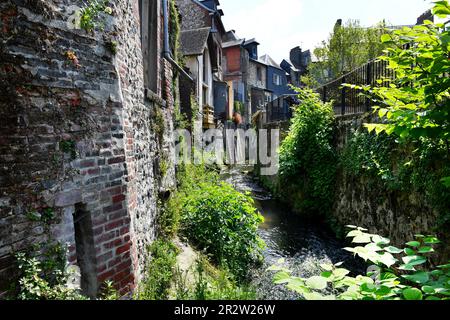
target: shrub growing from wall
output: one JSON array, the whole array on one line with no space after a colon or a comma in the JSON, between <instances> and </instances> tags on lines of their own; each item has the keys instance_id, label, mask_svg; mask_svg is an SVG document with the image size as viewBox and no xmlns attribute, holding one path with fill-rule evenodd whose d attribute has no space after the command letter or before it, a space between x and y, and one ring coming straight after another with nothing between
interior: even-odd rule
<instances>
[{"instance_id":1,"label":"shrub growing from wall","mask_svg":"<svg viewBox=\"0 0 450 320\"><path fill-rule=\"evenodd\" d=\"M288 194L295 195L294 201L287 199L289 203L294 203L294 210L310 216L322 216L328 214L333 203L337 162L337 155L333 146L334 116L331 104L322 102L318 94L309 89L297 89L298 97L301 102L294 110L294 114L288 136L282 143L280 150L280 184L294 192L283 192L284 195Z\"/></svg>"},{"instance_id":2,"label":"shrub growing from wall","mask_svg":"<svg viewBox=\"0 0 450 320\"><path fill-rule=\"evenodd\" d=\"M238 192L230 185L221 181L218 173L212 168L208 168L203 165L184 165L179 168L178 176L179 186L178 190L171 198L164 212L160 218L161 227L166 236L170 237L176 234L178 230L193 244L200 250L204 250L215 264L228 270L237 278L241 280L246 277L250 267L261 258L263 243L257 233L259 224L263 221L263 217L256 210L252 199L249 195Z\"/></svg>"}]
</instances>

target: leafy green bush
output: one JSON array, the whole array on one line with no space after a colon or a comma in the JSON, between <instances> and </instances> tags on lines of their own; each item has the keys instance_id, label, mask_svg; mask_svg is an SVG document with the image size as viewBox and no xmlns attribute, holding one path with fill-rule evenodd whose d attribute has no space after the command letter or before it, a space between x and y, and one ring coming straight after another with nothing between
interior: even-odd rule
<instances>
[{"instance_id":1,"label":"leafy green bush","mask_svg":"<svg viewBox=\"0 0 450 320\"><path fill-rule=\"evenodd\" d=\"M337 155L333 146L334 114L331 104L322 102L318 94L309 89L297 89L300 105L295 107L289 133L280 148L280 169L279 173L281 184L286 187L291 187L295 190L300 190L302 194L297 210L312 215L326 215L332 207L337 166Z\"/></svg>"},{"instance_id":2,"label":"leafy green bush","mask_svg":"<svg viewBox=\"0 0 450 320\"><path fill-rule=\"evenodd\" d=\"M263 244L257 233L258 226L263 220L262 216L258 213L253 205L253 201L250 196L239 193L230 185L225 183L213 184L201 182L188 196L182 210L182 231L195 245L206 250L218 264L226 266L239 278L245 277L251 264L260 257Z\"/></svg>"},{"instance_id":3,"label":"leafy green bush","mask_svg":"<svg viewBox=\"0 0 450 320\"><path fill-rule=\"evenodd\" d=\"M446 160L449 161L450 149L450 90L450 79L448 75L450 67L450 48L449 44L450 34L450 29L448 25L426 21L424 25L403 28L382 36L383 43L388 46L385 55L379 58L386 61L395 75L394 79L387 79L379 80L376 86L350 86L361 90L378 103L374 110L383 121L379 123L371 123L366 125L370 132L374 131L378 134L382 132L393 135L400 141L408 143L422 143L443 146L446 150ZM449 19L450 14L450 5L448 1L436 1L432 10L433 14L441 18ZM439 178L446 186L450 188L450 177L443 176Z\"/></svg>"},{"instance_id":4,"label":"leafy green bush","mask_svg":"<svg viewBox=\"0 0 450 320\"><path fill-rule=\"evenodd\" d=\"M262 216L256 211L252 198L235 190L231 185L221 182L218 173L202 165L187 165L179 168L178 176L180 183L179 189L175 197L171 201L171 212L179 212L181 225L181 231L194 245L210 254L214 262L227 268L236 276L241 279L245 277L251 264L258 260L261 256L261 251L263 244L257 233L258 226L263 220ZM179 218L172 218L173 222Z\"/></svg>"},{"instance_id":5,"label":"leafy green bush","mask_svg":"<svg viewBox=\"0 0 450 320\"><path fill-rule=\"evenodd\" d=\"M158 219L158 225L161 236L168 239L172 238L179 232L181 216L183 206L192 189L198 188L199 184L202 182L213 184L218 183L220 179L218 174L213 168L209 168L204 165L187 165L183 164L178 167L177 174L177 180L179 185L177 190L173 192L167 202L162 205L162 209Z\"/></svg>"},{"instance_id":6,"label":"leafy green bush","mask_svg":"<svg viewBox=\"0 0 450 320\"><path fill-rule=\"evenodd\" d=\"M20 300L84 300L88 299L80 294L79 290L68 288L67 283L69 275L66 263L66 250L60 245L56 245L49 248L43 257L38 258L33 254L23 252L16 254L17 264L20 271L16 298Z\"/></svg>"},{"instance_id":7,"label":"leafy green bush","mask_svg":"<svg viewBox=\"0 0 450 320\"><path fill-rule=\"evenodd\" d=\"M151 260L147 267L147 272L141 285L138 289L137 296L136 298L140 300L166 300L169 295L169 291L175 270L176 260L179 250L173 243L165 240L155 240L149 248L149 252L151 257Z\"/></svg>"},{"instance_id":8,"label":"leafy green bush","mask_svg":"<svg viewBox=\"0 0 450 320\"><path fill-rule=\"evenodd\" d=\"M450 136L449 119L450 91L449 93L450 81L448 74L450 67L450 48L449 44L450 34L450 29L443 24L434 23L426 20L424 25L401 29L382 36L382 40L388 47L386 54L379 58L388 62L390 68L396 75L395 79L389 81L389 85L374 87L367 86L362 88L379 102L377 109L379 117L386 119L386 123L366 125L369 129L379 132L385 131L389 134L396 134L400 139L417 140L424 137L436 140L448 140ZM450 5L448 1L437 1L433 9L434 14L446 19L450 18Z\"/></svg>"},{"instance_id":9,"label":"leafy green bush","mask_svg":"<svg viewBox=\"0 0 450 320\"><path fill-rule=\"evenodd\" d=\"M382 122L366 124L370 134L364 133L356 133L343 153L341 162L346 173L369 177L371 181L384 187L386 191L399 190L407 192L415 191L424 194L428 203L440 213L439 226L444 230L450 221L450 132L449 113L450 99L448 70L450 69L449 50L450 28L446 25L426 21L424 25L401 29L382 36L382 40L387 47L386 54L379 58L388 62L389 67L396 76L392 79L382 79L374 86L351 86L359 89L376 102L375 112ZM439 1L434 4L433 13L441 18L450 17L450 5L448 1Z\"/></svg>"},{"instance_id":10,"label":"leafy green bush","mask_svg":"<svg viewBox=\"0 0 450 320\"><path fill-rule=\"evenodd\" d=\"M440 242L433 236L416 235L417 240L406 243L406 248L402 249L389 245L390 240L376 235L367 233L366 229L349 226L352 230L348 235L358 247L344 249L374 264L368 270L367 274L354 277L348 276L351 272L341 267L342 263L320 266L323 271L320 276L316 276L306 279L292 276L291 272L281 266L282 261L276 266L271 267L270 270L277 271L274 280L276 284L285 284L287 288L300 294L307 300L450 300L450 264L439 266L430 271L426 270L428 260L426 256L434 251L433 246Z\"/></svg>"}]
</instances>

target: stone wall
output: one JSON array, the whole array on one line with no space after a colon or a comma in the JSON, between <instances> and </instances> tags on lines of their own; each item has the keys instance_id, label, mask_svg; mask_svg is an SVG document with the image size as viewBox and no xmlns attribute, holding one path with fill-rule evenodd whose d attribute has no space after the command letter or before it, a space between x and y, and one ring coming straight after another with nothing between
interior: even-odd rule
<instances>
[{"instance_id":1,"label":"stone wall","mask_svg":"<svg viewBox=\"0 0 450 320\"><path fill-rule=\"evenodd\" d=\"M260 63L250 60L249 64L248 73L248 85L252 87L262 89L266 89L267 73L267 66L264 65ZM258 80L258 74L257 69L260 68L261 72L261 80Z\"/></svg>"},{"instance_id":2,"label":"stone wall","mask_svg":"<svg viewBox=\"0 0 450 320\"><path fill-rule=\"evenodd\" d=\"M379 234L392 240L393 245L403 246L407 242L413 240L415 235L419 234L432 235L437 235L442 242L434 258L434 262L446 263L450 257L450 251L448 231L438 227L439 213L428 203L424 194L415 192L411 193L385 190L384 188L374 188L365 177L354 177L345 173L340 169L337 174L335 199L331 216L333 223L333 227L340 229L347 225L355 225L369 229L369 232ZM362 128L364 123L378 120L369 119L369 114L363 115L350 115L336 118L335 146L339 152L345 147L353 131ZM289 206L294 209L302 197L301 191L286 185L280 186L277 175L270 177L261 177L262 182L276 193L280 190L278 197ZM268 129L278 128L282 130L281 137L284 137L289 128L283 122L263 126Z\"/></svg>"},{"instance_id":3,"label":"stone wall","mask_svg":"<svg viewBox=\"0 0 450 320\"><path fill-rule=\"evenodd\" d=\"M339 226L354 225L366 228L371 232L387 237L392 240L395 245L402 246L407 242L413 240L417 234L436 235L443 241L438 250L438 255L441 262L446 263L450 256L448 235L438 225L439 213L427 201L424 193L399 191L389 191L382 188L374 188L370 186L370 181L363 177L353 177L339 170L336 183L336 189L335 202L332 215ZM368 115L360 116L350 116L337 118L336 144L338 150L342 150L354 130L363 129L363 123L369 122Z\"/></svg>"},{"instance_id":4,"label":"stone wall","mask_svg":"<svg viewBox=\"0 0 450 320\"><path fill-rule=\"evenodd\" d=\"M43 252L49 243L60 242L68 244L70 264L79 264L81 245L75 238L86 236L75 232L79 217L92 232L92 238L83 239L94 253L89 262L96 274L87 293L94 296L104 280L112 280L122 294L131 291L141 277L146 258L146 248L156 236L157 199L175 187L175 172L174 168L172 70L168 63L161 58L158 64L158 93L145 95L140 35L138 1L119 0L112 2L112 15L103 15L106 29L89 34L83 30L74 30L68 23L75 10L83 2L72 0L7 0L0 4L0 151L0 292L6 290L16 273L14 254L38 244ZM158 30L160 37L158 48L162 49L162 8L158 8L161 15Z\"/></svg>"}]
</instances>

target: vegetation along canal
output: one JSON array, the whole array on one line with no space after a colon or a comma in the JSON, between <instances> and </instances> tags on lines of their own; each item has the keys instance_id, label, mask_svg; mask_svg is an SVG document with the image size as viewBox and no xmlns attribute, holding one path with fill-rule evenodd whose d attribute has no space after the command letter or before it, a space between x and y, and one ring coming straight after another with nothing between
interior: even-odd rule
<instances>
[{"instance_id":1,"label":"vegetation along canal","mask_svg":"<svg viewBox=\"0 0 450 320\"><path fill-rule=\"evenodd\" d=\"M326 224L306 220L291 212L281 203L272 197L270 193L259 185L256 178L252 176L251 172L244 172L238 169L226 169L222 174L223 179L234 186L238 190L242 192L250 192L257 208L264 217L265 221L260 227L259 234L266 244L264 252L264 266L254 270L252 284L256 287L258 299L267 300L295 300L299 298L297 294L287 289L282 285L273 284L273 274L267 268L277 263L280 259L284 259L284 264L297 275L305 278L320 274L319 265L325 263L335 263L344 262L344 267L356 273L362 273L366 270L364 263L342 249L345 245L344 241L338 239Z\"/></svg>"}]
</instances>

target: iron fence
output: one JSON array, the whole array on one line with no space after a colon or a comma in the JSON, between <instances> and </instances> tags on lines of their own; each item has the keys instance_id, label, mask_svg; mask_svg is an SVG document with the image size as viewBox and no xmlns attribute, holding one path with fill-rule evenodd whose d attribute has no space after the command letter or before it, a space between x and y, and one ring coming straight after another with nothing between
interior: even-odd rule
<instances>
[{"instance_id":1,"label":"iron fence","mask_svg":"<svg viewBox=\"0 0 450 320\"><path fill-rule=\"evenodd\" d=\"M268 103L266 107L265 123L270 123L274 122L287 121L291 119L292 115L292 106L298 104L299 102L296 95L284 95Z\"/></svg>"},{"instance_id":2,"label":"iron fence","mask_svg":"<svg viewBox=\"0 0 450 320\"><path fill-rule=\"evenodd\" d=\"M369 111L372 106L372 102L369 98L362 96L360 90L342 86L344 84L351 84L359 86L368 85L373 86L380 85L384 86L389 84L386 79L394 79L394 71L388 68L388 61L376 60L375 61L371 61L333 81L318 88L317 90L320 94L324 102L333 102L334 111L338 115L358 114ZM382 83L378 84L377 80L382 80Z\"/></svg>"}]
</instances>

